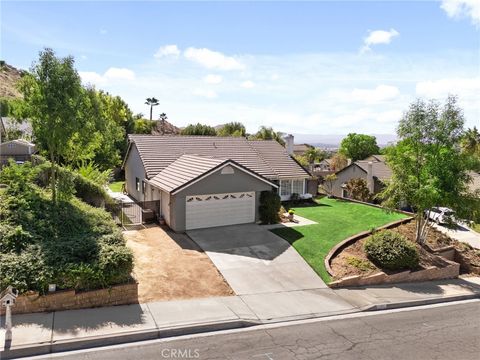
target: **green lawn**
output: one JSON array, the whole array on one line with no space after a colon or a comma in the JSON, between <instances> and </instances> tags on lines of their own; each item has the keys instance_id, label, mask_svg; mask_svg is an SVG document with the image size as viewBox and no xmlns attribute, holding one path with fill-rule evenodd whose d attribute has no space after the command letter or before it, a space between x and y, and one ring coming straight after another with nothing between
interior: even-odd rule
<instances>
[{"instance_id":1,"label":"green lawn","mask_svg":"<svg viewBox=\"0 0 480 360\"><path fill-rule=\"evenodd\" d=\"M122 186L124 183L124 181L117 181L115 182L109 183L109 188L114 192L121 192L122 190Z\"/></svg>"},{"instance_id":2,"label":"green lawn","mask_svg":"<svg viewBox=\"0 0 480 360\"><path fill-rule=\"evenodd\" d=\"M288 241L321 277L327 284L331 279L324 266L324 259L331 248L341 241L357 233L377 227L406 217L406 215L398 213L388 213L381 209L365 205L344 201L329 199L325 197L316 201L317 205L294 208L295 214L317 222L318 224L288 228L272 229L273 232Z\"/></svg>"}]
</instances>

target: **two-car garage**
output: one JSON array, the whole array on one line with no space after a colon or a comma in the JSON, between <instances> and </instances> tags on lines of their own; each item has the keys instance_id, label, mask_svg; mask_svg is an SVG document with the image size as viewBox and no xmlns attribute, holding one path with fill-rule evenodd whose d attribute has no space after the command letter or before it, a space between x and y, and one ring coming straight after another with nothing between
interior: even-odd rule
<instances>
[{"instance_id":1,"label":"two-car garage","mask_svg":"<svg viewBox=\"0 0 480 360\"><path fill-rule=\"evenodd\" d=\"M230 225L247 223L251 223L255 222L255 192L237 192L233 193L220 193L204 195L192 195L186 196L185 218L185 226L186 230L211 227Z\"/></svg>"}]
</instances>

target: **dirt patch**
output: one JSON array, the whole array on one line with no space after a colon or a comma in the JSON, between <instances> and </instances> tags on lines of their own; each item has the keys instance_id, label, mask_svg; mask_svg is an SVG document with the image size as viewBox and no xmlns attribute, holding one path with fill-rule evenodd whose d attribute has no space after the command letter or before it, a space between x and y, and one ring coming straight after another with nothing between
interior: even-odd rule
<instances>
[{"instance_id":1,"label":"dirt patch","mask_svg":"<svg viewBox=\"0 0 480 360\"><path fill-rule=\"evenodd\" d=\"M178 234L158 226L145 229L126 231L124 233L128 246L134 253L135 260L133 277L138 281L139 303L154 301L205 297L234 295L234 293L205 253L185 234Z\"/></svg>"},{"instance_id":2,"label":"dirt patch","mask_svg":"<svg viewBox=\"0 0 480 360\"><path fill-rule=\"evenodd\" d=\"M364 244L368 237L358 241L342 250L339 254L332 259L331 263L331 267L334 273L334 279L340 279L344 277L356 275L369 275L383 271L387 274L392 274L393 272L379 268L368 259L364 250ZM442 267L446 265L442 258L432 254L419 245L415 244L419 252L419 257L420 261L418 270L424 269L430 266ZM432 228L428 233L427 240L427 244L437 244L435 248L443 247L448 245L452 245L455 241L444 234ZM412 221L390 229L403 235L413 243L415 238L415 223Z\"/></svg>"}]
</instances>

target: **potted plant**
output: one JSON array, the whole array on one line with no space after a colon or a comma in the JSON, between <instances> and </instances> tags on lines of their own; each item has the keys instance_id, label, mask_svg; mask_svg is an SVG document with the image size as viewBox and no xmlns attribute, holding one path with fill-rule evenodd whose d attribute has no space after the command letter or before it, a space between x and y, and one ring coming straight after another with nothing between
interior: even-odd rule
<instances>
[{"instance_id":1,"label":"potted plant","mask_svg":"<svg viewBox=\"0 0 480 360\"><path fill-rule=\"evenodd\" d=\"M288 217L289 221L293 222L294 221L294 217L295 211L292 209L291 208L288 212Z\"/></svg>"}]
</instances>

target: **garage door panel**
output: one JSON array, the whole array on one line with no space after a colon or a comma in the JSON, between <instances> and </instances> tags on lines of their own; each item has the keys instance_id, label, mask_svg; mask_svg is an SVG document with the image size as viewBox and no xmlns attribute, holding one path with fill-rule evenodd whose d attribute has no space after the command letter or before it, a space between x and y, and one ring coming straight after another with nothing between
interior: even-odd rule
<instances>
[{"instance_id":1,"label":"garage door panel","mask_svg":"<svg viewBox=\"0 0 480 360\"><path fill-rule=\"evenodd\" d=\"M192 229L221 226L245 223L251 223L255 221L255 192L243 192L241 193L211 194L205 195L194 195L186 197L186 230Z\"/></svg>"}]
</instances>

